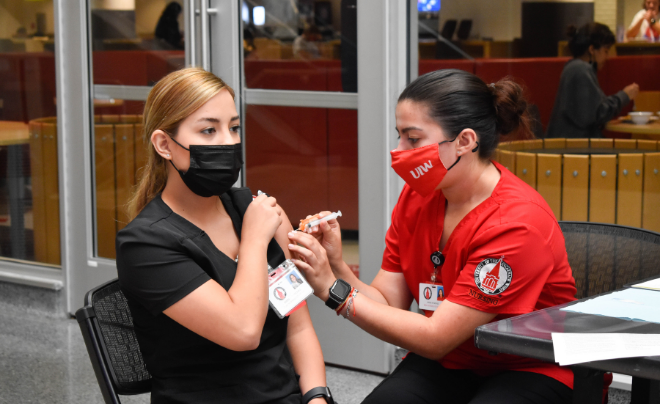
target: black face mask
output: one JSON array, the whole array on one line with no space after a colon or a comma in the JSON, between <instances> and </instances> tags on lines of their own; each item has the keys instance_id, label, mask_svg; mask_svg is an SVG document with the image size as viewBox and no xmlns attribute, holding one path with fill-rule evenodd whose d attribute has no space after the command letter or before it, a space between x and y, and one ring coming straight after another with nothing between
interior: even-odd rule
<instances>
[{"instance_id":1,"label":"black face mask","mask_svg":"<svg viewBox=\"0 0 660 404\"><path fill-rule=\"evenodd\" d=\"M237 180L243 163L241 144L227 145L190 145L189 149L184 147L173 138L172 139L177 145L190 152L190 166L187 172L179 171L171 159L170 162L179 173L183 181L191 191L202 197L219 196L228 191Z\"/></svg>"}]
</instances>

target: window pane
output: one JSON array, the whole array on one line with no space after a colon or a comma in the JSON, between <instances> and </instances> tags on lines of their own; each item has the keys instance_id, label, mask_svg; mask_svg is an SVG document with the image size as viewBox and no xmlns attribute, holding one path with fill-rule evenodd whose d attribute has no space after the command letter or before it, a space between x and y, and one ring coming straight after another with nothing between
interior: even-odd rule
<instances>
[{"instance_id":1,"label":"window pane","mask_svg":"<svg viewBox=\"0 0 660 404\"><path fill-rule=\"evenodd\" d=\"M530 111L534 119L533 128L536 137L545 137L547 131L564 67L573 57L568 47L568 25L579 27L594 21L607 25L616 38L616 44L611 47L607 61L598 72L599 85L607 97L613 95L635 81L643 92L660 92L660 82L655 77L660 64L660 30L646 30L635 38L627 38L626 32L631 28L636 17L641 11L641 2L634 1L619 2L610 7L598 2L523 2L519 0L497 0L485 2L478 0L438 0L439 9L428 11L424 7L436 0L418 0L418 38L419 75L441 69L454 68L473 72L488 84L509 76L525 87L527 98L533 104ZM620 111L619 116L625 116L634 108L648 109L641 96L635 103L630 103ZM631 137L630 134L604 131L606 137Z\"/></svg>"},{"instance_id":2,"label":"window pane","mask_svg":"<svg viewBox=\"0 0 660 404\"><path fill-rule=\"evenodd\" d=\"M91 4L91 24L93 55L93 80L95 84L135 86L151 86L170 72L184 67L185 57L183 42L184 21L181 1L149 0L127 0L115 1L93 0ZM143 140L142 123L143 101L115 99L95 99L94 104L94 129L93 133L96 222L96 248L98 257L115 259L115 236L129 221L126 206L138 178L137 174L146 162L146 146Z\"/></svg>"},{"instance_id":3,"label":"window pane","mask_svg":"<svg viewBox=\"0 0 660 404\"><path fill-rule=\"evenodd\" d=\"M168 73L183 67L185 59L183 39L183 15L181 2L172 2L160 0L133 0L109 1L97 0L91 2L91 24L93 55L93 78L95 84L148 86L152 85ZM135 111L123 111L127 113L138 113Z\"/></svg>"},{"instance_id":4,"label":"window pane","mask_svg":"<svg viewBox=\"0 0 660 404\"><path fill-rule=\"evenodd\" d=\"M254 194L260 190L274 197L287 214L293 226L297 228L300 220L324 210L343 213L339 219L344 245L344 261L357 271L359 263L358 244L358 186L357 143L357 111L353 110L248 105L246 115L245 145L246 149L246 182Z\"/></svg>"},{"instance_id":5,"label":"window pane","mask_svg":"<svg viewBox=\"0 0 660 404\"><path fill-rule=\"evenodd\" d=\"M0 0L0 257L31 261L56 265L60 265L60 234L59 211L56 99L53 1L30 2L7 0Z\"/></svg>"},{"instance_id":6,"label":"window pane","mask_svg":"<svg viewBox=\"0 0 660 404\"><path fill-rule=\"evenodd\" d=\"M250 0L242 2L242 18L243 24L245 81L248 88L321 91L357 92L357 27L356 0L311 1L307 0L288 1L274 0Z\"/></svg>"}]
</instances>

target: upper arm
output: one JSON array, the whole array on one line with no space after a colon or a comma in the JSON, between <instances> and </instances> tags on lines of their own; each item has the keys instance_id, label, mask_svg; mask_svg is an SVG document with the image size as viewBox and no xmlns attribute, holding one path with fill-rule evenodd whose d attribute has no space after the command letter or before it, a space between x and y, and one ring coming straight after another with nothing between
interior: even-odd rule
<instances>
[{"instance_id":1,"label":"upper arm","mask_svg":"<svg viewBox=\"0 0 660 404\"><path fill-rule=\"evenodd\" d=\"M392 272L381 269L370 285L380 292L386 300L389 306L399 308L405 310L409 309L413 299L413 296L410 291L407 284L403 272Z\"/></svg>"},{"instance_id":2,"label":"upper arm","mask_svg":"<svg viewBox=\"0 0 660 404\"><path fill-rule=\"evenodd\" d=\"M280 225L276 231L274 237L277 242L282 249L286 258L289 259L291 258L291 254L288 248L289 241L288 237L288 233L292 231L293 228L289 219L284 210L282 208L281 213L281 217L282 221Z\"/></svg>"},{"instance_id":3,"label":"upper arm","mask_svg":"<svg viewBox=\"0 0 660 404\"><path fill-rule=\"evenodd\" d=\"M134 227L120 232L117 237L117 267L119 282L124 292L131 299L142 306L155 316L209 280L210 276L190 257L185 245L189 240L179 241L176 234L171 234L163 229L154 229L147 227Z\"/></svg>"},{"instance_id":4,"label":"upper arm","mask_svg":"<svg viewBox=\"0 0 660 404\"><path fill-rule=\"evenodd\" d=\"M545 231L549 234L542 234L536 227L527 223L511 222L492 227L475 237L466 263L449 293L447 300L485 312L494 313L520 314L532 311L535 307L544 286L555 265L555 257L551 240L559 230L549 226Z\"/></svg>"}]
</instances>

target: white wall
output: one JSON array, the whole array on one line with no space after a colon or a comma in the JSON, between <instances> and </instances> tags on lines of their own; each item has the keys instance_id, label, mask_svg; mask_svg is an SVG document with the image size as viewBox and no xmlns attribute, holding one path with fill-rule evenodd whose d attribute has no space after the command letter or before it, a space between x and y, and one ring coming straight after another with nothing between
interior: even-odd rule
<instances>
[{"instance_id":1,"label":"white wall","mask_svg":"<svg viewBox=\"0 0 660 404\"><path fill-rule=\"evenodd\" d=\"M525 0L443 0L440 15L440 22L439 29L440 31L445 21L449 19L455 19L459 21L462 19L473 19L473 24L470 36L489 37L495 40L512 40L521 36L521 22L522 4ZM593 0L547 0L544 2L593 2Z\"/></svg>"},{"instance_id":2,"label":"white wall","mask_svg":"<svg viewBox=\"0 0 660 404\"><path fill-rule=\"evenodd\" d=\"M54 35L54 23L53 4L52 0L31 2L14 0L0 0L0 38L9 38L14 34L18 28L22 26L26 28L28 34L36 32L36 13L45 13L46 17L46 34Z\"/></svg>"}]
</instances>

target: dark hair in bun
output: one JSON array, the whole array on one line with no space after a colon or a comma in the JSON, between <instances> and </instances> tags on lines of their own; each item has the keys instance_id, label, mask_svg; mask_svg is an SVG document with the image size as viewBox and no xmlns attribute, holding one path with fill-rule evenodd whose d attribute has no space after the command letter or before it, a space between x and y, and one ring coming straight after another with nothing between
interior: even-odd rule
<instances>
[{"instance_id":1,"label":"dark hair in bun","mask_svg":"<svg viewBox=\"0 0 660 404\"><path fill-rule=\"evenodd\" d=\"M585 54L591 45L593 45L594 49L599 49L604 46L612 46L615 42L615 37L609 27L603 24L595 22L591 22L584 25L578 29L573 25L569 26L567 30L567 34L569 38L568 47L574 58L578 58Z\"/></svg>"},{"instance_id":2,"label":"dark hair in bun","mask_svg":"<svg viewBox=\"0 0 660 404\"><path fill-rule=\"evenodd\" d=\"M526 101L523 95L523 88L507 77L489 85L473 74L458 69L444 69L422 75L408 85L401 94L398 101L408 100L427 106L430 115L450 138L455 138L463 130L469 128L475 131L479 139L479 157L483 159L491 158L498 144L500 135L506 135L518 129L525 139L531 137Z\"/></svg>"}]
</instances>

